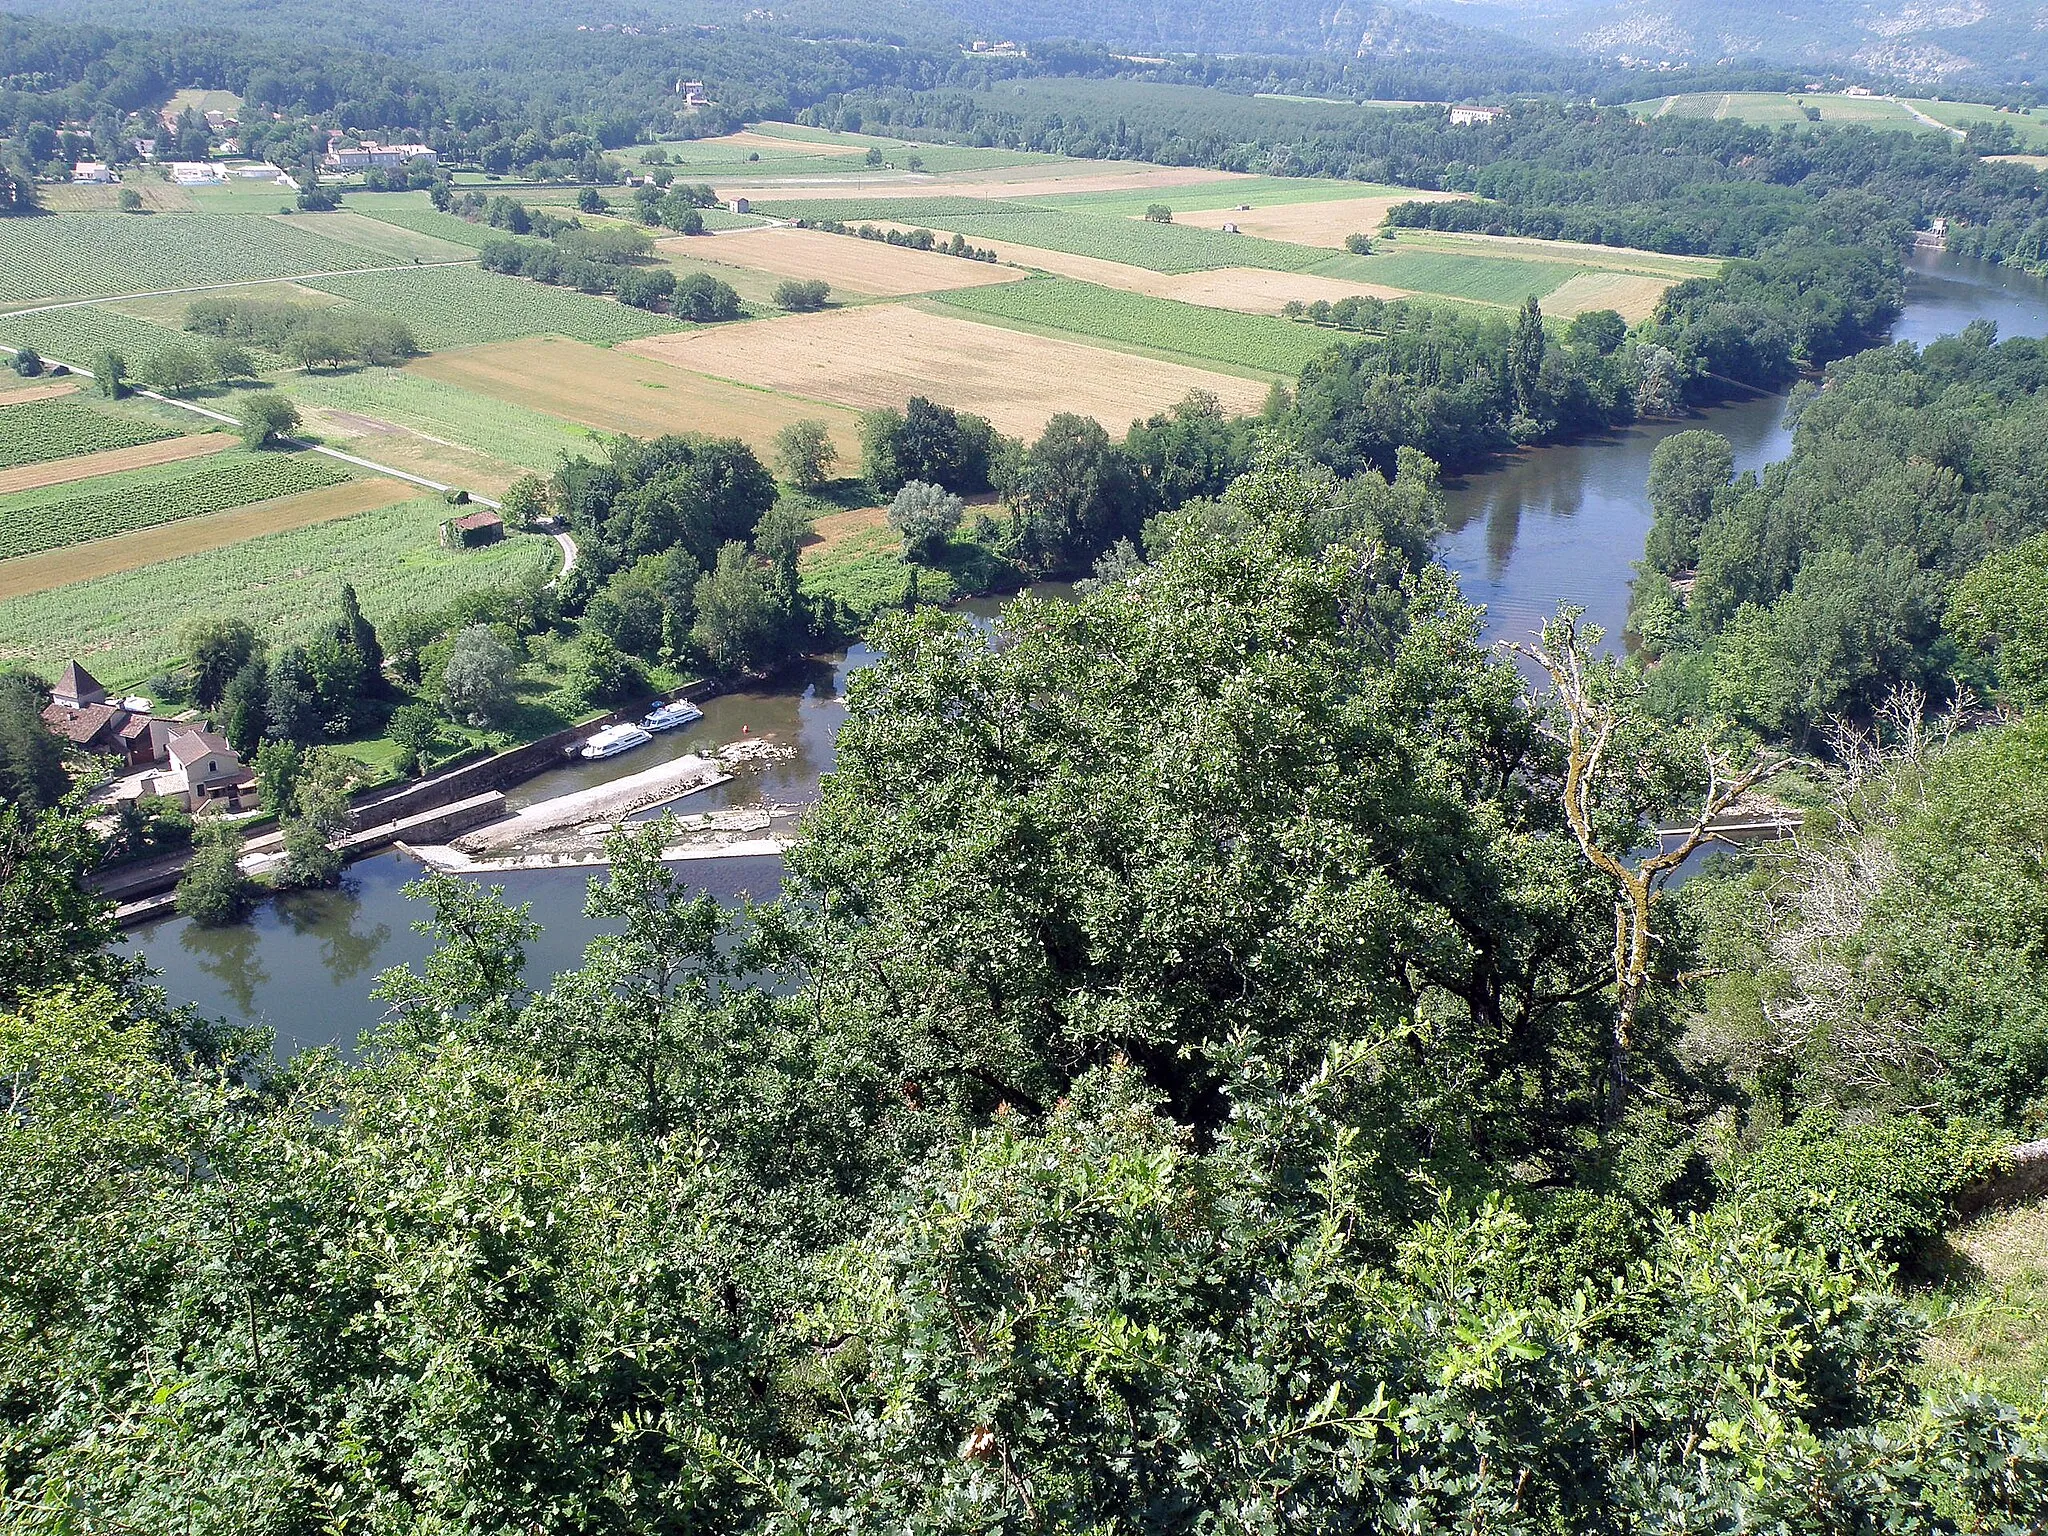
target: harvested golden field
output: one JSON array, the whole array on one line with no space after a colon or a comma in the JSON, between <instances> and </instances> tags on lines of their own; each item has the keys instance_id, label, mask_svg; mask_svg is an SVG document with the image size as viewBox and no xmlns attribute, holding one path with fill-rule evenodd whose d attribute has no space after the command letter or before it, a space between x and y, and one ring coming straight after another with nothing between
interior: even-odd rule
<instances>
[{"instance_id":1,"label":"harvested golden field","mask_svg":"<svg viewBox=\"0 0 2048 1536\"><path fill-rule=\"evenodd\" d=\"M348 302L334 295L295 283L281 281L241 286L231 291L234 298L270 303L286 303L322 308L343 307ZM188 310L204 294L188 293L161 295L123 300L106 308L177 329L183 328Z\"/></svg>"},{"instance_id":2,"label":"harvested golden field","mask_svg":"<svg viewBox=\"0 0 2048 1536\"><path fill-rule=\"evenodd\" d=\"M1053 414L1068 411L1093 416L1115 432L1134 419L1161 411L1197 389L1211 391L1233 410L1258 409L1268 389L1264 382L991 326L906 305L876 305L647 338L623 344L622 348L715 378L744 379L859 409L901 405L911 395L925 394L987 417L1002 431L1034 438Z\"/></svg>"},{"instance_id":3,"label":"harvested golden field","mask_svg":"<svg viewBox=\"0 0 2048 1536\"><path fill-rule=\"evenodd\" d=\"M21 379L10 370L0 370L0 395L0 408L76 393L80 387L75 377L38 383L31 383Z\"/></svg>"},{"instance_id":4,"label":"harvested golden field","mask_svg":"<svg viewBox=\"0 0 2048 1536\"><path fill-rule=\"evenodd\" d=\"M1253 268L1228 268L1179 275L1143 273L1151 281L1140 291L1185 302L1255 314L1277 315L1290 300L1309 304L1319 300L1335 301L1360 295L1392 300L1408 296L1405 290L1379 285Z\"/></svg>"},{"instance_id":5,"label":"harvested golden field","mask_svg":"<svg viewBox=\"0 0 2048 1536\"><path fill-rule=\"evenodd\" d=\"M765 455L777 430L805 417L824 421L846 463L858 462L859 447L855 412L815 399L793 399L770 388L746 386L776 382L741 370L732 375L748 383L730 383L667 366L668 357L652 348L638 358L623 347L605 349L560 338L535 338L443 352L407 365L409 371L604 431L643 436L690 432L739 437ZM691 335L720 336L784 324L777 321L727 326Z\"/></svg>"},{"instance_id":6,"label":"harvested golden field","mask_svg":"<svg viewBox=\"0 0 2048 1536\"><path fill-rule=\"evenodd\" d=\"M209 432L165 439L133 446L21 466L0 472L0 495L50 486L210 455L234 445L236 439L224 433Z\"/></svg>"},{"instance_id":7,"label":"harvested golden field","mask_svg":"<svg viewBox=\"0 0 2048 1536\"><path fill-rule=\"evenodd\" d=\"M1674 279L1619 272L1588 272L1571 277L1540 300L1545 315L1566 320L1588 310L1613 309L1632 325L1648 318L1664 292L1673 285Z\"/></svg>"},{"instance_id":8,"label":"harvested golden field","mask_svg":"<svg viewBox=\"0 0 2048 1536\"><path fill-rule=\"evenodd\" d=\"M1227 223L1235 224L1243 234L1280 241L1341 249L1347 237L1355 233L1371 234L1379 228L1389 209L1401 202L1454 200L1462 195L1427 191L1405 191L1399 195L1274 204L1245 211L1209 209L1175 213L1175 222L1217 230Z\"/></svg>"},{"instance_id":9,"label":"harvested golden field","mask_svg":"<svg viewBox=\"0 0 2048 1536\"><path fill-rule=\"evenodd\" d=\"M765 273L778 278L820 278L837 290L870 297L891 297L1015 281L1025 276L1021 271L977 261L816 230L789 228L764 228L702 237L685 237L659 242L662 252L681 251L700 261Z\"/></svg>"},{"instance_id":10,"label":"harvested golden field","mask_svg":"<svg viewBox=\"0 0 2048 1536\"><path fill-rule=\"evenodd\" d=\"M396 504L420 495L418 488L387 477L351 481L241 507L0 562L0 601L140 568L174 558L222 548L261 536L321 523Z\"/></svg>"},{"instance_id":11,"label":"harvested golden field","mask_svg":"<svg viewBox=\"0 0 2048 1536\"><path fill-rule=\"evenodd\" d=\"M786 156L793 154L863 156L867 146L863 143L837 143L826 140L796 139L782 138L752 130L744 130L731 134L685 142L677 157L684 158L701 149L725 148Z\"/></svg>"}]
</instances>

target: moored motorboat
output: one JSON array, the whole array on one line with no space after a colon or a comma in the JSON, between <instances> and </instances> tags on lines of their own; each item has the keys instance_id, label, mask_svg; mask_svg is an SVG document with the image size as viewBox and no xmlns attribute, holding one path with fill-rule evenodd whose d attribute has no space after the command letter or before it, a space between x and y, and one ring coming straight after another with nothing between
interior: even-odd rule
<instances>
[{"instance_id":1,"label":"moored motorboat","mask_svg":"<svg viewBox=\"0 0 2048 1536\"><path fill-rule=\"evenodd\" d=\"M578 746L569 749L571 755L590 760L609 758L646 744L653 739L649 732L631 724L619 724L603 728Z\"/></svg>"},{"instance_id":2,"label":"moored motorboat","mask_svg":"<svg viewBox=\"0 0 2048 1536\"><path fill-rule=\"evenodd\" d=\"M689 700L677 700L658 706L640 720L639 728L650 733L659 733L691 725L704 718L703 711Z\"/></svg>"}]
</instances>

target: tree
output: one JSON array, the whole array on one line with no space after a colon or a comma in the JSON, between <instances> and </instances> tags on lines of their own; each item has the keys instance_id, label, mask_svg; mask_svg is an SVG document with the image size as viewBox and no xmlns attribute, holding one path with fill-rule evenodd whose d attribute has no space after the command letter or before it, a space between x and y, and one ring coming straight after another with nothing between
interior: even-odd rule
<instances>
[{"instance_id":1,"label":"tree","mask_svg":"<svg viewBox=\"0 0 2048 1536\"><path fill-rule=\"evenodd\" d=\"M528 473L519 477L507 487L501 498L501 511L508 524L516 528L529 529L551 515L546 482L540 476Z\"/></svg>"},{"instance_id":2,"label":"tree","mask_svg":"<svg viewBox=\"0 0 2048 1536\"><path fill-rule=\"evenodd\" d=\"M308 744L316 738L322 726L320 703L304 647L289 645L278 648L271 656L265 681L265 738Z\"/></svg>"},{"instance_id":3,"label":"tree","mask_svg":"<svg viewBox=\"0 0 2048 1536\"><path fill-rule=\"evenodd\" d=\"M258 747L252 767L256 780L260 803L265 811L274 816L286 814L293 807L301 772L302 755L298 746L289 740L266 739Z\"/></svg>"},{"instance_id":4,"label":"tree","mask_svg":"<svg viewBox=\"0 0 2048 1536\"><path fill-rule=\"evenodd\" d=\"M1685 410L1683 378L1677 357L1668 349L1652 343L1645 343L1636 350L1635 407L1640 416L1653 418L1677 416Z\"/></svg>"},{"instance_id":5,"label":"tree","mask_svg":"<svg viewBox=\"0 0 2048 1536\"><path fill-rule=\"evenodd\" d=\"M23 377L36 377L44 372L45 365L41 354L33 347L25 346L15 350L11 365L14 372Z\"/></svg>"},{"instance_id":6,"label":"tree","mask_svg":"<svg viewBox=\"0 0 2048 1536\"><path fill-rule=\"evenodd\" d=\"M295 785L288 814L283 817L282 832L287 858L280 882L289 888L304 889L330 886L338 882L345 860L332 845L352 831L353 821L346 792L347 772L332 752L322 749L309 753Z\"/></svg>"},{"instance_id":7,"label":"tree","mask_svg":"<svg viewBox=\"0 0 2048 1536\"><path fill-rule=\"evenodd\" d=\"M402 753L402 771L415 775L424 773L431 754L439 742L439 718L431 706L421 703L412 703L401 706L392 713L389 724L389 734Z\"/></svg>"},{"instance_id":8,"label":"tree","mask_svg":"<svg viewBox=\"0 0 2048 1536\"><path fill-rule=\"evenodd\" d=\"M240 868L242 835L230 826L209 823L199 831L194 852L177 884L176 911L202 927L223 927L239 921L247 914L253 899L252 885Z\"/></svg>"},{"instance_id":9,"label":"tree","mask_svg":"<svg viewBox=\"0 0 2048 1536\"><path fill-rule=\"evenodd\" d=\"M905 484L895 495L888 513L890 525L903 537L906 551L913 560L928 562L941 552L960 524L964 511L962 499L928 482L914 480Z\"/></svg>"},{"instance_id":10,"label":"tree","mask_svg":"<svg viewBox=\"0 0 2048 1536\"><path fill-rule=\"evenodd\" d=\"M1153 203L1146 208L1144 216L1147 221L1160 224L1171 224L1173 220L1173 213L1169 206L1159 203Z\"/></svg>"},{"instance_id":11,"label":"tree","mask_svg":"<svg viewBox=\"0 0 2048 1536\"><path fill-rule=\"evenodd\" d=\"M1669 769L1652 761L1659 746L1644 727L1639 681L1612 659L1595 660L1602 631L1579 623L1580 611L1568 605L1546 623L1539 643L1511 647L1541 668L1552 680L1555 722L1549 727L1566 752L1562 805L1567 823L1584 857L1615 888L1613 964L1616 1005L1609 1037L1604 1123L1610 1131L1621 1124L1631 1089L1637 1020L1660 962L1654 916L1673 876L1710 837L1714 823L1758 786L1789 767L1790 757L1763 752L1734 753L1706 740L1700 744L1706 782L1678 835L1645 856L1634 857L1643 841L1644 812L1662 809L1654 791L1669 788ZM1645 803L1646 784L1654 796Z\"/></svg>"},{"instance_id":12,"label":"tree","mask_svg":"<svg viewBox=\"0 0 2048 1536\"><path fill-rule=\"evenodd\" d=\"M71 788L62 744L41 719L41 711L49 702L48 690L39 679L17 672L0 672L0 802L29 812L55 805Z\"/></svg>"},{"instance_id":13,"label":"tree","mask_svg":"<svg viewBox=\"0 0 2048 1536\"><path fill-rule=\"evenodd\" d=\"M353 583L343 580L339 593L340 616L336 626L336 635L344 637L360 657L363 670L362 693L382 692L383 649L376 630L363 613Z\"/></svg>"},{"instance_id":14,"label":"tree","mask_svg":"<svg viewBox=\"0 0 2048 1536\"><path fill-rule=\"evenodd\" d=\"M366 661L345 624L339 623L310 639L304 649L305 663L315 699L318 717L327 733L344 737L354 730L365 696L373 690L373 681Z\"/></svg>"},{"instance_id":15,"label":"tree","mask_svg":"<svg viewBox=\"0 0 2048 1536\"><path fill-rule=\"evenodd\" d=\"M789 617L766 573L739 542L728 542L719 550L714 567L699 579L694 593L695 643L721 672L763 671L786 658Z\"/></svg>"},{"instance_id":16,"label":"tree","mask_svg":"<svg viewBox=\"0 0 2048 1536\"><path fill-rule=\"evenodd\" d=\"M309 370L325 367L337 367L353 358L354 350L352 343L337 329L321 324L294 331L286 338L283 349L288 359Z\"/></svg>"},{"instance_id":17,"label":"tree","mask_svg":"<svg viewBox=\"0 0 2048 1536\"><path fill-rule=\"evenodd\" d=\"M104 398L115 399L122 398L127 392L125 363L121 354L110 349L99 353L95 358L93 369L95 391Z\"/></svg>"},{"instance_id":18,"label":"tree","mask_svg":"<svg viewBox=\"0 0 2048 1536\"><path fill-rule=\"evenodd\" d=\"M1532 295L1526 299L1518 312L1509 344L1508 366L1516 410L1523 416L1533 419L1537 417L1540 407L1539 387L1546 350L1546 339L1542 314L1538 300Z\"/></svg>"},{"instance_id":19,"label":"tree","mask_svg":"<svg viewBox=\"0 0 2048 1536\"><path fill-rule=\"evenodd\" d=\"M580 638L568 667L567 688L585 707L620 704L635 698L644 698L649 690L646 671L635 658L602 632L587 631ZM659 610L657 605L655 635L659 638Z\"/></svg>"},{"instance_id":20,"label":"tree","mask_svg":"<svg viewBox=\"0 0 2048 1536\"><path fill-rule=\"evenodd\" d=\"M828 480L837 459L837 450L824 423L815 419L806 418L791 422L778 431L774 440L775 465L782 478L800 490L812 492Z\"/></svg>"},{"instance_id":21,"label":"tree","mask_svg":"<svg viewBox=\"0 0 2048 1536\"><path fill-rule=\"evenodd\" d=\"M1565 333L1566 345L1578 348L1587 348L1602 356L1608 356L1618 351L1627 339L1627 323L1616 310L1585 310L1573 318Z\"/></svg>"},{"instance_id":22,"label":"tree","mask_svg":"<svg viewBox=\"0 0 2048 1536\"><path fill-rule=\"evenodd\" d=\"M256 752L269 724L268 693L269 669L260 654L252 654L225 687L221 700L223 732L232 746L246 760Z\"/></svg>"},{"instance_id":23,"label":"tree","mask_svg":"<svg viewBox=\"0 0 2048 1536\"><path fill-rule=\"evenodd\" d=\"M1372 245L1369 236L1363 233L1352 233L1345 238L1345 249L1351 254L1365 256L1371 253Z\"/></svg>"},{"instance_id":24,"label":"tree","mask_svg":"<svg viewBox=\"0 0 2048 1536\"><path fill-rule=\"evenodd\" d=\"M511 650L488 625L471 625L456 633L442 676L442 706L450 717L476 728L489 729L503 722L516 700L512 687L518 664Z\"/></svg>"},{"instance_id":25,"label":"tree","mask_svg":"<svg viewBox=\"0 0 2048 1536\"><path fill-rule=\"evenodd\" d=\"M201 708L210 709L221 703L231 681L254 657L259 646L253 628L240 617L200 618L187 625L178 642L192 670L192 698Z\"/></svg>"},{"instance_id":26,"label":"tree","mask_svg":"<svg viewBox=\"0 0 2048 1536\"><path fill-rule=\"evenodd\" d=\"M822 279L792 279L781 281L773 291L772 300L779 308L794 312L814 312L826 307L830 293L829 285Z\"/></svg>"},{"instance_id":27,"label":"tree","mask_svg":"<svg viewBox=\"0 0 2048 1536\"><path fill-rule=\"evenodd\" d=\"M1025 454L1016 520L1018 555L1027 568L1041 575L1085 566L1120 538L1135 538L1141 530L1144 509L1142 488L1130 463L1093 418L1059 412Z\"/></svg>"},{"instance_id":28,"label":"tree","mask_svg":"<svg viewBox=\"0 0 2048 1536\"><path fill-rule=\"evenodd\" d=\"M257 375L257 369L252 355L248 349L237 342L223 339L214 339L208 343L205 350L215 378L225 382L240 379L254 379Z\"/></svg>"},{"instance_id":29,"label":"tree","mask_svg":"<svg viewBox=\"0 0 2048 1536\"><path fill-rule=\"evenodd\" d=\"M1692 430L1675 434L1658 443L1652 453L1647 488L1653 515L1653 527L1647 540L1645 559L1656 570L1671 576L1691 567L1698 561L1700 535L1713 511L1717 495L1726 490L1733 477L1733 448L1728 439L1712 431Z\"/></svg>"},{"instance_id":30,"label":"tree","mask_svg":"<svg viewBox=\"0 0 2048 1536\"><path fill-rule=\"evenodd\" d=\"M144 358L136 369L136 378L145 388L169 395L178 396L187 394L214 378L207 358L198 348L188 343L178 341L164 344Z\"/></svg>"},{"instance_id":31,"label":"tree","mask_svg":"<svg viewBox=\"0 0 2048 1536\"><path fill-rule=\"evenodd\" d=\"M1944 617L1944 627L1994 686L1999 702L2015 710L2033 712L2048 704L2048 535L2038 535L1990 557L1958 581L1951 592Z\"/></svg>"},{"instance_id":32,"label":"tree","mask_svg":"<svg viewBox=\"0 0 2048 1536\"><path fill-rule=\"evenodd\" d=\"M884 163L883 153L879 146L872 146L867 151L864 157L864 164L871 169L880 169Z\"/></svg>"},{"instance_id":33,"label":"tree","mask_svg":"<svg viewBox=\"0 0 2048 1536\"><path fill-rule=\"evenodd\" d=\"M678 281L672 296L671 311L679 318L700 323L708 323L737 319L743 312L737 293L730 285L701 272L687 274Z\"/></svg>"},{"instance_id":34,"label":"tree","mask_svg":"<svg viewBox=\"0 0 2048 1536\"><path fill-rule=\"evenodd\" d=\"M594 187L583 187L578 193L576 205L580 212L596 214L607 212L610 206L601 193Z\"/></svg>"},{"instance_id":35,"label":"tree","mask_svg":"<svg viewBox=\"0 0 2048 1536\"><path fill-rule=\"evenodd\" d=\"M290 399L277 390L267 389L245 396L236 407L240 434L246 446L256 449L268 447L296 431L301 423L300 413Z\"/></svg>"}]
</instances>

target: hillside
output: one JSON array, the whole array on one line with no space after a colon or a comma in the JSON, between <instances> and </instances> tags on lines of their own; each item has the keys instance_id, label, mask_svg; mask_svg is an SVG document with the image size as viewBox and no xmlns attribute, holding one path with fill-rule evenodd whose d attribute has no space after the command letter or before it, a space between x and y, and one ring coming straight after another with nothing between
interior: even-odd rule
<instances>
[{"instance_id":1,"label":"hillside","mask_svg":"<svg viewBox=\"0 0 2048 1536\"><path fill-rule=\"evenodd\" d=\"M1500 0L1470 5L1455 0L1421 0L1425 9L1464 23L1498 29L1547 46L1586 49L1630 63L1704 66L1739 59L1861 71L1921 82L1973 79L2018 83L2033 80L2048 43L2039 6L2016 0L1823 0L1815 5L1788 7L1751 0L1708 6L1673 0L1632 0L1587 4L1566 0Z\"/></svg>"}]
</instances>

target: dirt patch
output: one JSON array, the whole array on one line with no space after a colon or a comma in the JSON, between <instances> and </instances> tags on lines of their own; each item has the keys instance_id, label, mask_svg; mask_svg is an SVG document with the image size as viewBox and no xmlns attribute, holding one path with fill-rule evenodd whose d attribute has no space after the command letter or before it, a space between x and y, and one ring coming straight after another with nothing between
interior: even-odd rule
<instances>
[{"instance_id":1,"label":"dirt patch","mask_svg":"<svg viewBox=\"0 0 2048 1536\"><path fill-rule=\"evenodd\" d=\"M221 452L237 441L226 434L209 432L158 441L0 471L0 495L195 458Z\"/></svg>"},{"instance_id":2,"label":"dirt patch","mask_svg":"<svg viewBox=\"0 0 2048 1536\"><path fill-rule=\"evenodd\" d=\"M987 263L820 231L791 228L768 228L721 234L711 241L686 237L660 243L664 254L674 248L702 261L790 278L822 278L838 290L871 297L900 296L1001 283L1020 279L1022 272Z\"/></svg>"},{"instance_id":3,"label":"dirt patch","mask_svg":"<svg viewBox=\"0 0 2048 1536\"><path fill-rule=\"evenodd\" d=\"M327 409L322 412L325 418L352 435L398 435L406 430L396 424L371 417L341 410Z\"/></svg>"},{"instance_id":4,"label":"dirt patch","mask_svg":"<svg viewBox=\"0 0 2048 1536\"><path fill-rule=\"evenodd\" d=\"M800 560L809 561L820 558L857 535L887 526L888 507L874 506L835 512L814 520L812 536L804 542L800 552Z\"/></svg>"},{"instance_id":5,"label":"dirt patch","mask_svg":"<svg viewBox=\"0 0 2048 1536\"><path fill-rule=\"evenodd\" d=\"M726 148L775 154L780 156L803 155L836 155L858 157L865 156L866 144L851 144L782 138L752 130L744 130L733 134L685 142L677 152L678 158L686 159L692 151L701 148Z\"/></svg>"},{"instance_id":6,"label":"dirt patch","mask_svg":"<svg viewBox=\"0 0 2048 1536\"><path fill-rule=\"evenodd\" d=\"M876 305L642 339L621 348L720 379L744 379L856 409L899 407L908 396L925 394L987 417L1002 431L1034 438L1059 411L1091 415L1118 433L1133 419L1163 410L1197 389L1213 392L1231 409L1258 409L1268 388L1261 382L1015 331L902 305Z\"/></svg>"},{"instance_id":7,"label":"dirt patch","mask_svg":"<svg viewBox=\"0 0 2048 1536\"><path fill-rule=\"evenodd\" d=\"M765 455L779 429L798 419L824 420L846 464L858 463L859 445L855 413L818 399L793 399L770 388L749 388L724 378L774 385L775 381L740 369L716 380L666 365L671 360L656 350L636 358L623 347L605 349L561 338L535 338L439 353L408 365L410 370L502 400L544 411L599 430L643 436L690 432L739 437ZM735 324L691 334L714 336L783 323Z\"/></svg>"},{"instance_id":8,"label":"dirt patch","mask_svg":"<svg viewBox=\"0 0 2048 1536\"><path fill-rule=\"evenodd\" d=\"M1371 234L1379 228L1391 208L1402 202L1455 200L1461 195L1424 191L1405 191L1399 195L1271 205L1244 211L1230 209L1175 212L1175 222L1216 230L1228 222L1245 234L1280 241L1342 249L1347 237L1355 233Z\"/></svg>"},{"instance_id":9,"label":"dirt patch","mask_svg":"<svg viewBox=\"0 0 2048 1536\"><path fill-rule=\"evenodd\" d=\"M1985 156L1985 160L2006 163L2022 164L2039 171L2048 171L2048 155L2013 154L2005 155Z\"/></svg>"},{"instance_id":10,"label":"dirt patch","mask_svg":"<svg viewBox=\"0 0 2048 1536\"><path fill-rule=\"evenodd\" d=\"M1540 300L1545 314L1556 318L1567 319L1587 311L1612 309L1633 325L1650 317L1663 293L1677 280L1629 273L1593 272L1572 276Z\"/></svg>"},{"instance_id":11,"label":"dirt patch","mask_svg":"<svg viewBox=\"0 0 2048 1536\"><path fill-rule=\"evenodd\" d=\"M395 504L422 494L419 488L388 477L353 481L33 555L0 562L0 600L16 598L235 544L260 536L329 521Z\"/></svg>"},{"instance_id":12,"label":"dirt patch","mask_svg":"<svg viewBox=\"0 0 2048 1536\"><path fill-rule=\"evenodd\" d=\"M0 408L77 393L81 385L73 379L66 379L37 384L26 384L15 387L0 386ZM7 377L20 377L10 373Z\"/></svg>"}]
</instances>

